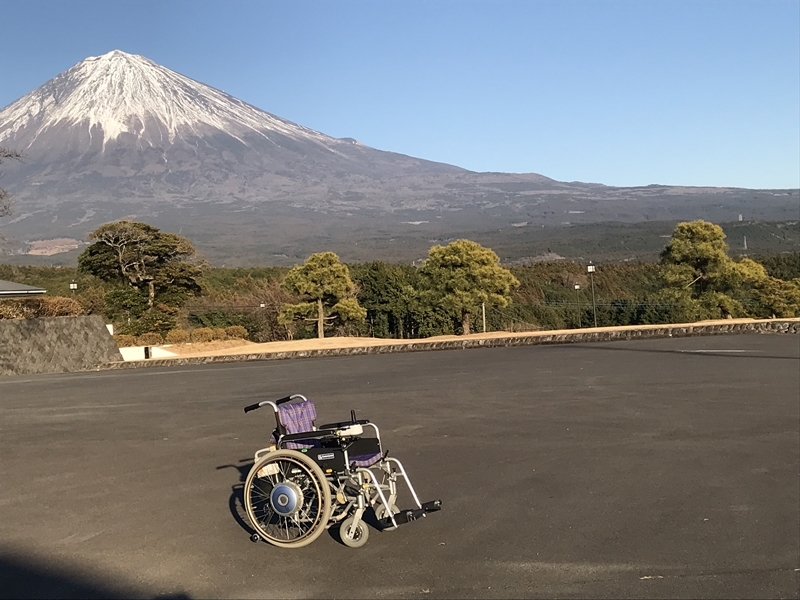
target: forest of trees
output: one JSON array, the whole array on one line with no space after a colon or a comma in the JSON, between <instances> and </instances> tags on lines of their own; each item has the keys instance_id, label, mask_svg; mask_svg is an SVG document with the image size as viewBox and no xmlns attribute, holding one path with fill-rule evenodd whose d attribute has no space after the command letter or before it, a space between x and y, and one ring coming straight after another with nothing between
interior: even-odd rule
<instances>
[{"instance_id":1,"label":"forest of trees","mask_svg":"<svg viewBox=\"0 0 800 600\"><path fill-rule=\"evenodd\" d=\"M126 343L134 343L139 336L176 341L211 338L235 331L256 342L336 335L351 335L394 338L415 338L482 331L484 310L487 330L521 331L598 326L686 322L731 317L800 317L800 256L798 252L735 260L729 256L723 229L703 220L678 224L658 263L597 264L591 275L585 265L563 261L504 267L493 251L467 239L433 247L422 267L378 261L344 265L332 251L311 255L303 264L290 268L212 268L199 257L189 239L140 223L124 221L105 224L90 234L91 245L80 255L77 268L0 266L0 278L46 288L48 296L0 302L0 319L81 314L102 314ZM68 285L74 281L78 290L71 292Z\"/></svg>"}]
</instances>

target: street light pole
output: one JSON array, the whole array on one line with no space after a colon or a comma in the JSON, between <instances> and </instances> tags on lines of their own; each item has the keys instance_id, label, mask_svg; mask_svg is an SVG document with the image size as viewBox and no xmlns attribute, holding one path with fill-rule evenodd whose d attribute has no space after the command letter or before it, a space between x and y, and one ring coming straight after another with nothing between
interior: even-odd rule
<instances>
[{"instance_id":1,"label":"street light pole","mask_svg":"<svg viewBox=\"0 0 800 600\"><path fill-rule=\"evenodd\" d=\"M577 324L578 328L581 328L580 309L579 294L580 286L578 283L574 283L574 288L576 291L576 310Z\"/></svg>"},{"instance_id":2,"label":"street light pole","mask_svg":"<svg viewBox=\"0 0 800 600\"><path fill-rule=\"evenodd\" d=\"M596 308L594 288L593 278L593 274L595 271L595 265L589 264L587 268L590 275L592 295L593 314L594 320L594 327L597 328Z\"/></svg>"},{"instance_id":3,"label":"street light pole","mask_svg":"<svg viewBox=\"0 0 800 600\"><path fill-rule=\"evenodd\" d=\"M75 294L75 291L77 288L78 287L76 282L73 280L69 285L69 287L72 293L73 298Z\"/></svg>"},{"instance_id":4,"label":"street light pole","mask_svg":"<svg viewBox=\"0 0 800 600\"><path fill-rule=\"evenodd\" d=\"M482 303L482 311L483 329L483 333L486 333L486 318L485 307L485 303L486 302Z\"/></svg>"}]
</instances>

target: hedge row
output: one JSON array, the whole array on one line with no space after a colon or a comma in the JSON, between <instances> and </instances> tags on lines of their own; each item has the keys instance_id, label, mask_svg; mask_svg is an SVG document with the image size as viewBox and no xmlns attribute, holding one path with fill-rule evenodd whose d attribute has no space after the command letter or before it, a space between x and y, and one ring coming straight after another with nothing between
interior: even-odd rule
<instances>
[{"instance_id":1,"label":"hedge row","mask_svg":"<svg viewBox=\"0 0 800 600\"><path fill-rule=\"evenodd\" d=\"M67 316L80 316L85 314L83 307L78 301L70 297L54 296L42 296L29 298L0 300L0 319L22 319L43 318Z\"/></svg>"},{"instance_id":2,"label":"hedge row","mask_svg":"<svg viewBox=\"0 0 800 600\"><path fill-rule=\"evenodd\" d=\"M155 332L148 333L138 336L123 334L113 335L118 347L141 346L156 346L164 344L177 344L191 342L197 343L231 339L247 339L249 333L243 326L230 326L225 328L197 328L189 332L182 329L172 329L164 336Z\"/></svg>"}]
</instances>

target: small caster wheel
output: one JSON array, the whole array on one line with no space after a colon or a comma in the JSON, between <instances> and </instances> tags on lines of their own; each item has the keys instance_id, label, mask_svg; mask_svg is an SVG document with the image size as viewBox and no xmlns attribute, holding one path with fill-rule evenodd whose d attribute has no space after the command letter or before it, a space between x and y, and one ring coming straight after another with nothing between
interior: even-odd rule
<instances>
[{"instance_id":1,"label":"small caster wheel","mask_svg":"<svg viewBox=\"0 0 800 600\"><path fill-rule=\"evenodd\" d=\"M374 510L375 516L378 520L382 520L389 517L389 515L384 505L380 503ZM396 505L392 505L391 508L392 514L396 515L401 511Z\"/></svg>"},{"instance_id":2,"label":"small caster wheel","mask_svg":"<svg viewBox=\"0 0 800 600\"><path fill-rule=\"evenodd\" d=\"M257 533L253 533L250 537L250 538L252 542L257 543L261 541L261 538L259 534Z\"/></svg>"},{"instance_id":3,"label":"small caster wheel","mask_svg":"<svg viewBox=\"0 0 800 600\"><path fill-rule=\"evenodd\" d=\"M369 530L364 522L360 520L357 525L350 530L354 522L354 517L349 517L342 522L339 531L339 537L344 545L351 548L360 548L367 542L369 535Z\"/></svg>"}]
</instances>

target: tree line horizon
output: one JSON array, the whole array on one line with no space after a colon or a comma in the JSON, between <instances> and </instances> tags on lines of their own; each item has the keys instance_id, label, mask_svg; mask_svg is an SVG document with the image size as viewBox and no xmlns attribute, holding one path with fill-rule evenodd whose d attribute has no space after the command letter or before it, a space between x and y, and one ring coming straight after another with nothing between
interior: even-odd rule
<instances>
[{"instance_id":1,"label":"tree line horizon","mask_svg":"<svg viewBox=\"0 0 800 600\"><path fill-rule=\"evenodd\" d=\"M721 226L703 220L679 222L657 263L596 265L590 281L585 264L563 261L504 267L494 251L466 238L432 247L422 266L375 261L345 264L332 252L317 252L295 267L211 268L197 253L190 240L144 223L124 220L103 224L88 236L92 243L79 255L77 268L0 266L0 277L59 291L65 289L70 276L79 284L77 293L0 303L0 318L24 318L79 314L99 314L114 325L120 345L132 345L144 334L150 342L193 340L225 337L225 328L256 342L338 335L395 338L414 338L471 333L484 314L487 330L519 331L590 326L656 324L743 317L800 317L800 253L732 259ZM589 283L594 287L594 299L587 297Z\"/></svg>"}]
</instances>

